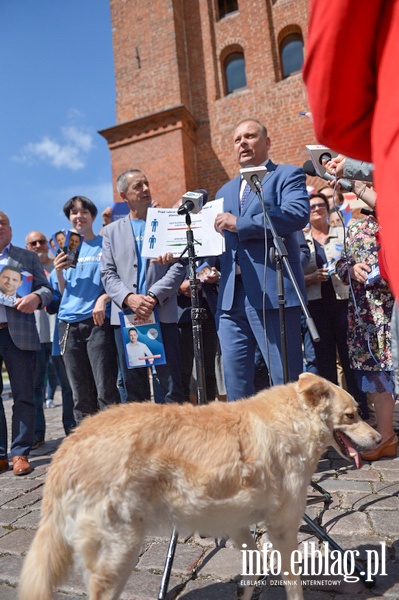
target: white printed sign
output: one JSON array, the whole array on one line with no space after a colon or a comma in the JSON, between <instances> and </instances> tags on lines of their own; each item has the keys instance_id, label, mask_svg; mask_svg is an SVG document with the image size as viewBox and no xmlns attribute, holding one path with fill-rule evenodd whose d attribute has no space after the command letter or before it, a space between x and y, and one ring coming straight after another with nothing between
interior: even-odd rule
<instances>
[{"instance_id":1,"label":"white printed sign","mask_svg":"<svg viewBox=\"0 0 399 600\"><path fill-rule=\"evenodd\" d=\"M178 215L177 209L149 208L147 215L142 254L146 258L155 258L168 252L172 252L174 257L180 256L187 246L187 227L185 215ZM224 250L224 237L214 229L214 223L216 216L223 211L223 198L208 202L202 209L200 213L190 215L195 247L195 252L198 257L204 256L216 256L222 254Z\"/></svg>"}]
</instances>

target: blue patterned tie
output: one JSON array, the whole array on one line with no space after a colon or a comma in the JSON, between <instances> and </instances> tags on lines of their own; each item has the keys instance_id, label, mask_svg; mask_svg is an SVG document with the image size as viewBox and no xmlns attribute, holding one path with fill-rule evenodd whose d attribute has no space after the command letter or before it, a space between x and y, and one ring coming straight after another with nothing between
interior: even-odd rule
<instances>
[{"instance_id":1,"label":"blue patterned tie","mask_svg":"<svg viewBox=\"0 0 399 600\"><path fill-rule=\"evenodd\" d=\"M251 189L248 183L246 183L243 192L240 202L240 213L242 213L243 208L251 191Z\"/></svg>"}]
</instances>

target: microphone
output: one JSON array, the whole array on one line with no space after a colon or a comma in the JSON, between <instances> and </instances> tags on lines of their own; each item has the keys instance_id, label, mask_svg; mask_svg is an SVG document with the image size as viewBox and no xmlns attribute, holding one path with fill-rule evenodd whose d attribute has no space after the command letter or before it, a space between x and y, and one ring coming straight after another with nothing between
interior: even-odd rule
<instances>
[{"instance_id":1,"label":"microphone","mask_svg":"<svg viewBox=\"0 0 399 600\"><path fill-rule=\"evenodd\" d=\"M325 160L328 162L332 160L332 156L330 152L323 152L319 157L319 164L322 165L323 165L322 161Z\"/></svg>"},{"instance_id":2,"label":"microphone","mask_svg":"<svg viewBox=\"0 0 399 600\"><path fill-rule=\"evenodd\" d=\"M193 192L189 191L185 193L182 197L182 204L177 211L179 215L187 214L191 212L194 214L198 214L202 209L208 200L208 192L204 189L198 189Z\"/></svg>"},{"instance_id":3,"label":"microphone","mask_svg":"<svg viewBox=\"0 0 399 600\"><path fill-rule=\"evenodd\" d=\"M310 176L317 176L322 178L328 181L335 181L336 178L327 172L325 172L322 176L318 175L313 164L312 160L307 160L303 165L303 169L306 174ZM338 181L342 188L348 192L352 192L354 187L352 182L341 177ZM325 158L324 154L322 158Z\"/></svg>"},{"instance_id":4,"label":"microphone","mask_svg":"<svg viewBox=\"0 0 399 600\"><path fill-rule=\"evenodd\" d=\"M268 172L267 166L258 166L248 165L250 166L240 169L241 174L248 184L253 192L261 192L262 190L261 182L264 177Z\"/></svg>"}]
</instances>

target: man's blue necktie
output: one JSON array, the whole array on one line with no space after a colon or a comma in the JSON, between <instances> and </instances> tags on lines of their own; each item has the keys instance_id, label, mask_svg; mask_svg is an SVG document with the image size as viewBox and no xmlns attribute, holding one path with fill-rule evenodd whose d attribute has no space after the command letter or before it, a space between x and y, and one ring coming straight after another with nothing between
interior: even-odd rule
<instances>
[{"instance_id":1,"label":"man's blue necktie","mask_svg":"<svg viewBox=\"0 0 399 600\"><path fill-rule=\"evenodd\" d=\"M240 213L241 213L249 195L251 191L251 189L248 183L246 183L243 192L240 202Z\"/></svg>"}]
</instances>

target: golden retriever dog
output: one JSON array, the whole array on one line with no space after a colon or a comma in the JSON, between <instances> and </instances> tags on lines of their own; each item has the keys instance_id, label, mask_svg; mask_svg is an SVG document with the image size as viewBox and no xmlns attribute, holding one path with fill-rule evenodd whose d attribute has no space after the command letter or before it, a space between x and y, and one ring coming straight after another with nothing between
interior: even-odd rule
<instances>
[{"instance_id":1,"label":"golden retriever dog","mask_svg":"<svg viewBox=\"0 0 399 600\"><path fill-rule=\"evenodd\" d=\"M210 535L231 537L238 548L257 549L248 525L261 522L266 523L269 539L282 558L282 571L290 572L290 555L297 547L297 533L305 509L308 485L321 455L330 444L343 456L358 459L357 448L371 449L382 439L377 432L360 419L354 399L339 387L313 374L303 373L297 382L268 389L250 398L226 404L215 402L204 406L181 405L127 404L113 407L84 420L74 433L65 439L54 456L45 483L40 524L25 560L19 584L19 600L50 600L77 558L82 563L88 577L89 600L114 600L119 598L127 579L137 562L142 544L150 525L159 520ZM289 600L299 600L303 597L299 579L289 573L286 591ZM244 593L245 599L251 598L253 587L247 587Z\"/></svg>"}]
</instances>

